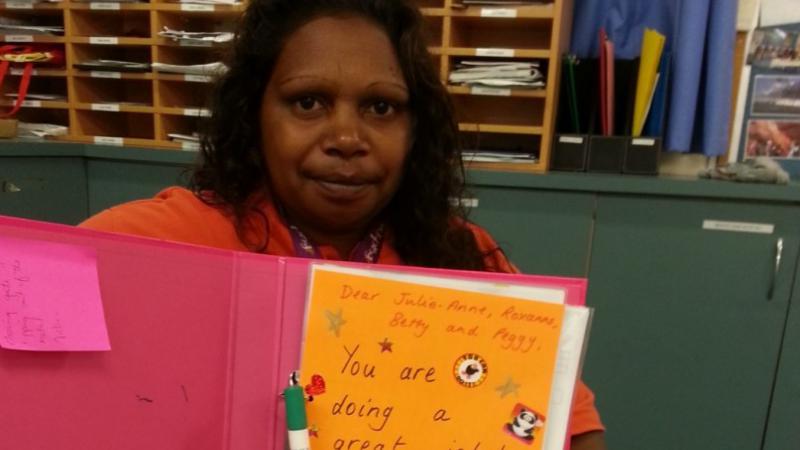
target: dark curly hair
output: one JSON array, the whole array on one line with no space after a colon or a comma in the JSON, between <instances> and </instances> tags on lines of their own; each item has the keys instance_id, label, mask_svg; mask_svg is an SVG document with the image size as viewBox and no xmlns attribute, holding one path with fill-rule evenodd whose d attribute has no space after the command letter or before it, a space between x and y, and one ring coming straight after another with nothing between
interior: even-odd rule
<instances>
[{"instance_id":1,"label":"dark curly hair","mask_svg":"<svg viewBox=\"0 0 800 450\"><path fill-rule=\"evenodd\" d=\"M195 193L212 191L217 204L226 208L233 216L241 237L245 235L242 229L253 209L249 201L255 192L265 189L267 172L260 148L259 114L262 96L280 53L288 37L305 23L322 16L341 15L358 15L372 21L387 33L398 57L410 93L409 106L413 119L413 146L407 157L403 178L397 192L383 213L393 234L393 246L406 264L432 267L485 270L484 256L479 250L474 236L467 226L463 209L450 203L452 198L461 198L464 187L464 170L458 146L458 128L449 96L437 75L426 47L423 19L419 11L405 0L251 0L240 21L233 47L227 58L228 71L219 79L212 97L212 115L203 134L200 163L192 175L190 184Z\"/></svg>"}]
</instances>

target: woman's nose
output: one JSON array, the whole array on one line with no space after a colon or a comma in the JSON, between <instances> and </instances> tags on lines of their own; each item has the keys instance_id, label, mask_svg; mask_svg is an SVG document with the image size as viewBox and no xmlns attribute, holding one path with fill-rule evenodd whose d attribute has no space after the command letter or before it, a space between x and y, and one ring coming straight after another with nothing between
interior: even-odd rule
<instances>
[{"instance_id":1,"label":"woman's nose","mask_svg":"<svg viewBox=\"0 0 800 450\"><path fill-rule=\"evenodd\" d=\"M336 156L344 158L350 158L366 154L369 150L368 144L364 138L362 118L357 108L346 106L342 106L335 109L331 117L330 129L324 147L324 151L331 156Z\"/></svg>"}]
</instances>

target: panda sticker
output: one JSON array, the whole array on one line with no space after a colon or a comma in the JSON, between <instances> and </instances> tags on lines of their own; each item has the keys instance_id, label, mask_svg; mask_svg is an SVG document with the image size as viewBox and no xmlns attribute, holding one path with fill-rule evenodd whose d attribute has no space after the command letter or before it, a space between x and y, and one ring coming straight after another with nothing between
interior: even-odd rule
<instances>
[{"instance_id":1,"label":"panda sticker","mask_svg":"<svg viewBox=\"0 0 800 450\"><path fill-rule=\"evenodd\" d=\"M537 436L538 432L544 425L544 416L532 409L521 404L517 404L512 412L512 417L510 421L505 424L504 429L506 432L520 441L527 444L532 444Z\"/></svg>"}]
</instances>

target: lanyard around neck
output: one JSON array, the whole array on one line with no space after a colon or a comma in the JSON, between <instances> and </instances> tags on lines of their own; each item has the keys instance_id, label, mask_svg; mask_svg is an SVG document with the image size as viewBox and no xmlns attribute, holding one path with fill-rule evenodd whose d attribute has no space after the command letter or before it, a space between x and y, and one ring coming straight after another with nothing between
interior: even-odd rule
<instances>
[{"instance_id":1,"label":"lanyard around neck","mask_svg":"<svg viewBox=\"0 0 800 450\"><path fill-rule=\"evenodd\" d=\"M379 256L384 236L384 225L379 225L366 235L366 237L356 244L349 256L348 260L353 262L376 263ZM321 253L316 245L298 228L293 225L288 225L293 244L295 256L299 257L308 258L322 259Z\"/></svg>"}]
</instances>

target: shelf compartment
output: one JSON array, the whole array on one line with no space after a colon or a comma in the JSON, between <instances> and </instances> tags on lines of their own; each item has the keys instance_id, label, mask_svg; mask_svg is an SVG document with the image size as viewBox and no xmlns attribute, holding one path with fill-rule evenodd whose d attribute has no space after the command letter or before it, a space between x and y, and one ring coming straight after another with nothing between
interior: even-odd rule
<instances>
[{"instance_id":1,"label":"shelf compartment","mask_svg":"<svg viewBox=\"0 0 800 450\"><path fill-rule=\"evenodd\" d=\"M200 109L208 107L210 99L210 91L209 86L205 83L194 83L182 81L160 81L158 90L160 97L158 106L170 108L181 108Z\"/></svg>"},{"instance_id":2,"label":"shelf compartment","mask_svg":"<svg viewBox=\"0 0 800 450\"><path fill-rule=\"evenodd\" d=\"M69 104L64 101L53 101L37 100L25 99L21 107L21 110L30 109L49 109L66 110L69 108ZM14 104L14 100L4 98L0 101L0 105L4 112L11 109Z\"/></svg>"},{"instance_id":3,"label":"shelf compartment","mask_svg":"<svg viewBox=\"0 0 800 450\"><path fill-rule=\"evenodd\" d=\"M68 72L64 69L34 68L32 72L32 77L66 77ZM14 66L9 68L8 76L12 77L19 76L23 75L23 67Z\"/></svg>"},{"instance_id":4,"label":"shelf compartment","mask_svg":"<svg viewBox=\"0 0 800 450\"><path fill-rule=\"evenodd\" d=\"M166 2L154 2L153 9L160 11L167 11L180 12L183 14L189 14L204 15L212 13L216 15L224 14L234 16L239 15L245 11L246 7L244 4L236 5L211 5L184 3L182 4Z\"/></svg>"},{"instance_id":5,"label":"shelf compartment","mask_svg":"<svg viewBox=\"0 0 800 450\"><path fill-rule=\"evenodd\" d=\"M463 62L514 63L528 63L538 65L536 67L542 76L542 81L546 84L538 88L512 87L503 87L477 86L473 87L467 84L455 83L448 84L448 89L451 93L464 95L468 94L513 97L536 98L546 98L547 79L549 66L549 60L533 58L502 58L480 57L475 56L467 57L462 56L458 57L448 56L448 68L453 72ZM449 81L450 77L450 73L446 73L443 78Z\"/></svg>"},{"instance_id":6,"label":"shelf compartment","mask_svg":"<svg viewBox=\"0 0 800 450\"><path fill-rule=\"evenodd\" d=\"M8 34L0 34L0 41L6 43L65 43L65 38L60 36L44 35Z\"/></svg>"},{"instance_id":7,"label":"shelf compartment","mask_svg":"<svg viewBox=\"0 0 800 450\"><path fill-rule=\"evenodd\" d=\"M20 122L33 123L45 123L64 126L69 129L69 110L63 109L23 108L13 117ZM67 139L69 135L64 136L49 136L45 138L27 137L24 139L37 140L44 140Z\"/></svg>"},{"instance_id":8,"label":"shelf compartment","mask_svg":"<svg viewBox=\"0 0 800 450\"><path fill-rule=\"evenodd\" d=\"M153 140L154 136L154 123L152 114L120 112L111 112L87 110L77 110L75 115L76 120L73 126L74 134L84 140L95 141L95 137L106 138L104 143L102 138L100 143L113 144L115 139L119 139L119 145L123 145L122 138Z\"/></svg>"},{"instance_id":9,"label":"shelf compartment","mask_svg":"<svg viewBox=\"0 0 800 450\"><path fill-rule=\"evenodd\" d=\"M91 71L75 70L72 76L77 79L80 78L90 78L111 79L134 80L154 80L154 74L150 72L144 73L132 73L109 71L101 70Z\"/></svg>"},{"instance_id":10,"label":"shelf compartment","mask_svg":"<svg viewBox=\"0 0 800 450\"><path fill-rule=\"evenodd\" d=\"M410 2L421 9L424 8L432 8L443 9L445 6L445 0L414 0Z\"/></svg>"},{"instance_id":11,"label":"shelf compartment","mask_svg":"<svg viewBox=\"0 0 800 450\"><path fill-rule=\"evenodd\" d=\"M544 167L540 159L541 151L541 136L495 133L461 132L460 137L460 144L463 151L497 152L519 154L531 154L536 159L512 162L470 162L466 156L465 163L471 168L516 171L543 171Z\"/></svg>"},{"instance_id":12,"label":"shelf compartment","mask_svg":"<svg viewBox=\"0 0 800 450\"><path fill-rule=\"evenodd\" d=\"M30 1L9 1L0 3L0 10L5 11L32 11L34 10L38 12L61 11L65 9L64 2L52 3L34 3Z\"/></svg>"},{"instance_id":13,"label":"shelf compartment","mask_svg":"<svg viewBox=\"0 0 800 450\"><path fill-rule=\"evenodd\" d=\"M119 104L121 109L125 106L138 106L153 107L153 90L152 81L146 80L81 77L75 77L74 86L75 102L85 104Z\"/></svg>"},{"instance_id":14,"label":"shelf compartment","mask_svg":"<svg viewBox=\"0 0 800 450\"><path fill-rule=\"evenodd\" d=\"M69 113L67 109L56 109L34 108L23 108L16 114L14 118L21 122L34 123L45 123L65 126L69 128ZM60 136L58 137L49 137L46 139L63 139L68 136Z\"/></svg>"},{"instance_id":15,"label":"shelf compartment","mask_svg":"<svg viewBox=\"0 0 800 450\"><path fill-rule=\"evenodd\" d=\"M116 45L102 45L72 44L73 54L73 62L76 63L86 62L90 60L100 59L113 60L120 60L134 62L151 63L151 48L147 47ZM82 71L79 69L74 69L74 71Z\"/></svg>"},{"instance_id":16,"label":"shelf compartment","mask_svg":"<svg viewBox=\"0 0 800 450\"><path fill-rule=\"evenodd\" d=\"M494 96L506 97L533 98L546 98L546 91L544 88L540 89L512 89L502 88L484 87L466 86L448 85L447 88L452 95L471 95Z\"/></svg>"},{"instance_id":17,"label":"shelf compartment","mask_svg":"<svg viewBox=\"0 0 800 450\"><path fill-rule=\"evenodd\" d=\"M39 8L33 9L10 9L1 7L5 3L0 3L0 10L4 19L10 19L25 22L26 25L53 26L58 26L63 27L64 23L63 18L63 11L58 9L43 9Z\"/></svg>"},{"instance_id":18,"label":"shelf compartment","mask_svg":"<svg viewBox=\"0 0 800 450\"><path fill-rule=\"evenodd\" d=\"M171 81L183 82L192 83L198 83L204 85L208 88L208 85L214 82L215 78L211 76L203 75L177 74L167 73L156 73L154 78L158 80Z\"/></svg>"},{"instance_id":19,"label":"shelf compartment","mask_svg":"<svg viewBox=\"0 0 800 450\"><path fill-rule=\"evenodd\" d=\"M96 103L74 103L74 109L78 110L99 111L115 113L123 112L124 113L130 113L153 114L155 113L155 108L151 106L146 106L135 104L130 104L107 102L100 102Z\"/></svg>"},{"instance_id":20,"label":"shelf compartment","mask_svg":"<svg viewBox=\"0 0 800 450\"><path fill-rule=\"evenodd\" d=\"M64 28L63 11L59 10L2 10L1 17L12 24L17 24L27 26L40 26L59 27ZM34 33L29 30L17 30L6 28L0 29L0 41L11 43L28 43L32 42L43 43L65 43L64 32L52 34L46 33Z\"/></svg>"},{"instance_id":21,"label":"shelf compartment","mask_svg":"<svg viewBox=\"0 0 800 450\"><path fill-rule=\"evenodd\" d=\"M456 17L470 17L497 18L510 20L535 18L542 19L554 19L554 4L549 4L517 6L507 6L499 5L493 6L489 5L483 6L471 6L464 8L453 8L451 12L451 16Z\"/></svg>"},{"instance_id":22,"label":"shelf compartment","mask_svg":"<svg viewBox=\"0 0 800 450\"><path fill-rule=\"evenodd\" d=\"M45 94L60 95L66 97L67 93L67 82L66 78L60 77L52 77L32 76L30 82L28 94ZM2 94L18 92L19 83L22 77L14 76L9 78L10 82L4 83Z\"/></svg>"},{"instance_id":23,"label":"shelf compartment","mask_svg":"<svg viewBox=\"0 0 800 450\"><path fill-rule=\"evenodd\" d=\"M458 95L453 97L456 110L456 116L459 123L466 124L499 125L504 125L526 127L539 127L543 124L544 110L544 103L543 99L532 98L473 95Z\"/></svg>"},{"instance_id":24,"label":"shelf compartment","mask_svg":"<svg viewBox=\"0 0 800 450\"><path fill-rule=\"evenodd\" d=\"M168 64L188 65L199 64L205 64L224 60L223 50L213 47L198 47L188 46L184 47L172 46L166 46L158 48L158 62Z\"/></svg>"},{"instance_id":25,"label":"shelf compartment","mask_svg":"<svg viewBox=\"0 0 800 450\"><path fill-rule=\"evenodd\" d=\"M227 15L194 14L190 14L167 11L159 11L156 22L158 32L162 31L165 26L176 31L199 32L227 32L234 33L236 28L236 17ZM163 46L194 47L220 47L229 45L229 42L202 42L174 40L170 38L158 36L158 45Z\"/></svg>"},{"instance_id":26,"label":"shelf compartment","mask_svg":"<svg viewBox=\"0 0 800 450\"><path fill-rule=\"evenodd\" d=\"M191 151L195 151L199 149L199 145L192 143L182 143L169 140L169 134L176 133L186 135L190 135L199 131L202 123L202 118L182 116L178 115L161 115L162 127L162 131L163 135L159 136L159 140L163 141L176 148Z\"/></svg>"},{"instance_id":27,"label":"shelf compartment","mask_svg":"<svg viewBox=\"0 0 800 450\"><path fill-rule=\"evenodd\" d=\"M49 77L32 77L25 102L23 103L23 107L34 108L67 108L67 82L66 78ZM20 77L10 77L6 83L4 83L1 99L4 105L11 105L17 100L12 97L7 97L6 94L18 94ZM35 94L43 94L60 96L60 99L50 100L37 99L32 97Z\"/></svg>"},{"instance_id":28,"label":"shelf compartment","mask_svg":"<svg viewBox=\"0 0 800 450\"><path fill-rule=\"evenodd\" d=\"M37 63L33 64L33 76L63 76L67 73L65 69L64 63L63 61L61 66L55 66L51 64ZM24 65L13 63L9 64L9 74L16 76L23 74ZM59 50L65 55L65 44L58 44L53 47Z\"/></svg>"},{"instance_id":29,"label":"shelf compartment","mask_svg":"<svg viewBox=\"0 0 800 450\"><path fill-rule=\"evenodd\" d=\"M424 32L426 41L429 46L436 47L441 47L443 44L443 36L444 18L440 16L434 16L426 15L424 18Z\"/></svg>"},{"instance_id":30,"label":"shelf compartment","mask_svg":"<svg viewBox=\"0 0 800 450\"><path fill-rule=\"evenodd\" d=\"M487 52L492 49L500 49L513 50L516 54L511 56L520 56L531 51L545 52L548 56L551 45L552 21L548 19L512 19L462 16L464 17L452 17L451 32L449 46L453 49L473 49L472 54ZM507 56L505 55L485 55L489 56Z\"/></svg>"},{"instance_id":31,"label":"shelf compartment","mask_svg":"<svg viewBox=\"0 0 800 450\"><path fill-rule=\"evenodd\" d=\"M125 38L132 38L131 43L136 42L136 38L145 40L142 45L150 45L150 13L146 11L138 11L132 10L124 12L116 11L76 10L71 13L72 29L72 36L76 38L107 37L116 37L121 41Z\"/></svg>"},{"instance_id":32,"label":"shelf compartment","mask_svg":"<svg viewBox=\"0 0 800 450\"><path fill-rule=\"evenodd\" d=\"M165 27L180 31L197 32L234 32L236 25L235 19L231 17L202 14L187 14L178 12L160 11L156 17L157 31L161 31Z\"/></svg>"},{"instance_id":33,"label":"shelf compartment","mask_svg":"<svg viewBox=\"0 0 800 450\"><path fill-rule=\"evenodd\" d=\"M99 2L72 2L69 7L70 10L76 10L81 11L85 10L100 11L149 11L152 6L148 3L121 3Z\"/></svg>"}]
</instances>

